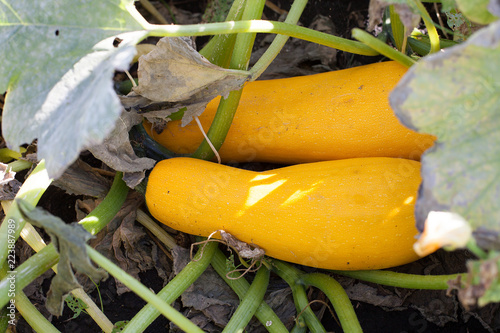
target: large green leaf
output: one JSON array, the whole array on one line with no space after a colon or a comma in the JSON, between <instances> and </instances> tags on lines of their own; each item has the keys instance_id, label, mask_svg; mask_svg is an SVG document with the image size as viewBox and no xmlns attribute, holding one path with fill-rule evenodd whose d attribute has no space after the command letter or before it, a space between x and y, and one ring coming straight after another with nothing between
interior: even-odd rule
<instances>
[{"instance_id":1,"label":"large green leaf","mask_svg":"<svg viewBox=\"0 0 500 333\"><path fill-rule=\"evenodd\" d=\"M390 102L397 115L404 124L421 132L432 133L438 137L437 144L422 157L422 171L423 181L416 207L417 224L421 227L430 210L448 210L458 213L468 220L474 229L480 228L496 232L500 231L500 101L500 23L496 22L474 34L467 42L438 54L426 57L410 69L391 94Z\"/></svg>"},{"instance_id":2,"label":"large green leaf","mask_svg":"<svg viewBox=\"0 0 500 333\"><path fill-rule=\"evenodd\" d=\"M135 52L134 46L145 34L140 17L133 7L133 0L98 0L64 1L0 0L0 56L2 63L0 70L0 92L8 91L2 118L2 133L9 146L13 148L38 138L38 157L46 159L47 169L51 177L58 177L84 148L101 142L112 130L121 110L121 105L112 88L112 77L114 69L126 69ZM115 38L118 34L123 41L118 44Z\"/></svg>"},{"instance_id":3,"label":"large green leaf","mask_svg":"<svg viewBox=\"0 0 500 333\"><path fill-rule=\"evenodd\" d=\"M490 0L473 0L475 1L467 0L456 0L459 10L469 19L474 22L481 24L488 24L498 19L498 18L489 11Z\"/></svg>"}]
</instances>

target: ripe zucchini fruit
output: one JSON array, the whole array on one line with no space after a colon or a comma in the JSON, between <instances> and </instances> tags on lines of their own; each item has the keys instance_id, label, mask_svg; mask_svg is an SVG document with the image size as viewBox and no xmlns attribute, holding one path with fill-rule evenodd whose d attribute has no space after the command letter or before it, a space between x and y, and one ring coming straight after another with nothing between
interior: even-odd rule
<instances>
[{"instance_id":1,"label":"ripe zucchini fruit","mask_svg":"<svg viewBox=\"0 0 500 333\"><path fill-rule=\"evenodd\" d=\"M197 159L181 157L161 161L154 168L149 177L146 193L146 203L152 215L161 222L177 230L195 235L208 236L217 230L224 230L244 242L257 245L265 250L268 256L299 264L327 269L346 270L380 269L409 263L419 258L412 247L418 232L415 226L414 207L420 182L420 163L412 160L381 157L348 159L301 164L263 172L248 171Z\"/></svg>"},{"instance_id":2,"label":"ripe zucchini fruit","mask_svg":"<svg viewBox=\"0 0 500 333\"><path fill-rule=\"evenodd\" d=\"M419 160L422 153L434 143L435 138L430 135L416 133L402 125L395 116L387 101L389 93L406 71L406 68L395 62L385 62L307 76L251 82L244 87L242 97L234 119L225 141L219 152L223 162L269 162L291 164L361 157L397 157ZM186 154L194 152L202 141L203 137L196 123L192 122L183 128L179 120L169 122L161 134L151 132L151 124L145 123L146 131L159 143L175 153ZM199 117L204 129L208 130L215 114L220 98L216 98L209 103L203 114Z\"/></svg>"}]
</instances>

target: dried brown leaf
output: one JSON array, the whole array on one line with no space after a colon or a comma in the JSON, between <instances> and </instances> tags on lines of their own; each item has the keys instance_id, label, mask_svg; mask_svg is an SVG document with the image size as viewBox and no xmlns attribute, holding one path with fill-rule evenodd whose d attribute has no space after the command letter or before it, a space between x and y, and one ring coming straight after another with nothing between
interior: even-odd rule
<instances>
[{"instance_id":1,"label":"dried brown leaf","mask_svg":"<svg viewBox=\"0 0 500 333\"><path fill-rule=\"evenodd\" d=\"M409 35L418 24L419 24L421 19L419 14L413 11L406 3L406 1L398 0L371 0L369 7L369 17L368 30L373 31L378 24L382 23L383 14L386 7L390 5L394 5L395 10L399 16Z\"/></svg>"},{"instance_id":2,"label":"dried brown leaf","mask_svg":"<svg viewBox=\"0 0 500 333\"><path fill-rule=\"evenodd\" d=\"M77 195L85 195L93 197L104 197L109 190L111 184L109 180L102 176L94 169L89 165L80 159L76 160L70 167L66 169L63 175L53 182L54 185L66 191L67 193Z\"/></svg>"},{"instance_id":3,"label":"dried brown leaf","mask_svg":"<svg viewBox=\"0 0 500 333\"><path fill-rule=\"evenodd\" d=\"M0 162L0 200L12 200L14 199L22 184L14 178L16 173L8 169L8 165Z\"/></svg>"},{"instance_id":4,"label":"dried brown leaf","mask_svg":"<svg viewBox=\"0 0 500 333\"><path fill-rule=\"evenodd\" d=\"M232 90L239 89L248 78L248 72L242 71L225 69L212 64L197 52L186 39L181 38L165 37L160 40L154 50L139 59L139 67L138 71L139 83L128 96L121 97L122 102L127 110L132 109L144 115L150 122L154 123L158 120L163 120L172 113L185 109L182 123L184 125L203 112L208 102L218 95L226 96Z\"/></svg>"},{"instance_id":5,"label":"dried brown leaf","mask_svg":"<svg viewBox=\"0 0 500 333\"><path fill-rule=\"evenodd\" d=\"M138 185L145 175L145 170L153 168L155 161L151 159L143 157L138 157L135 153L130 143L128 133L133 126L142 122L142 117L132 112L123 112L115 127L109 136L101 144L90 147L89 150L94 156L102 161L111 168L117 171L121 171L125 173L123 178L127 185L132 188ZM128 175L131 172L132 176Z\"/></svg>"}]
</instances>

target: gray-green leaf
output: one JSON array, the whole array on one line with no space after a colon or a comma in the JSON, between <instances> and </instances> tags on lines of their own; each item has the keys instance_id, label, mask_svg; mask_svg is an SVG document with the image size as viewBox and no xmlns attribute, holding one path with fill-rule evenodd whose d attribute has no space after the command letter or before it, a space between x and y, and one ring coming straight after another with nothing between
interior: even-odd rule
<instances>
[{"instance_id":1,"label":"gray-green leaf","mask_svg":"<svg viewBox=\"0 0 500 333\"><path fill-rule=\"evenodd\" d=\"M422 132L435 134L438 138L437 144L422 157L422 172L423 182L416 206L417 225L421 228L430 210L448 210L458 213L468 220L474 229L481 227L489 230L500 231L500 211L498 201L500 194L500 25L498 21L476 33L465 43L448 49L444 52L427 57L411 68L393 91L390 97L391 105L402 122L407 126Z\"/></svg>"},{"instance_id":2,"label":"gray-green leaf","mask_svg":"<svg viewBox=\"0 0 500 333\"><path fill-rule=\"evenodd\" d=\"M0 93L8 91L2 118L2 133L9 146L15 149L20 145L38 139L39 158L46 158L47 169L51 178L57 178L71 162L75 160L82 149L101 142L112 130L120 114L121 105L112 88L112 76L115 69L126 69L135 52L134 46L145 34L141 25L128 10L133 11L133 0L42 1L20 0L5 0L0 3L0 56L2 63L0 70ZM118 36L124 40L119 44L114 38Z\"/></svg>"}]
</instances>

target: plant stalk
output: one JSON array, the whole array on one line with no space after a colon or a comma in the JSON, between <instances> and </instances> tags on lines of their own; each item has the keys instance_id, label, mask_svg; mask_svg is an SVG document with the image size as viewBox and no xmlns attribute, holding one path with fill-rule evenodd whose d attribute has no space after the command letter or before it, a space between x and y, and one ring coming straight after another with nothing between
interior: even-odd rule
<instances>
[{"instance_id":1,"label":"plant stalk","mask_svg":"<svg viewBox=\"0 0 500 333\"><path fill-rule=\"evenodd\" d=\"M270 271L265 265L261 265L261 266L254 278L254 280L242 299L238 307L222 332L225 333L242 332L250 321L251 319L262 302L269 283Z\"/></svg>"},{"instance_id":2,"label":"plant stalk","mask_svg":"<svg viewBox=\"0 0 500 333\"><path fill-rule=\"evenodd\" d=\"M383 270L363 271L342 271L332 270L333 273L340 275L351 277L357 279L382 285L411 289L448 290L448 281L455 280L460 276L464 279L466 274L436 275L421 275L401 273Z\"/></svg>"}]
</instances>

